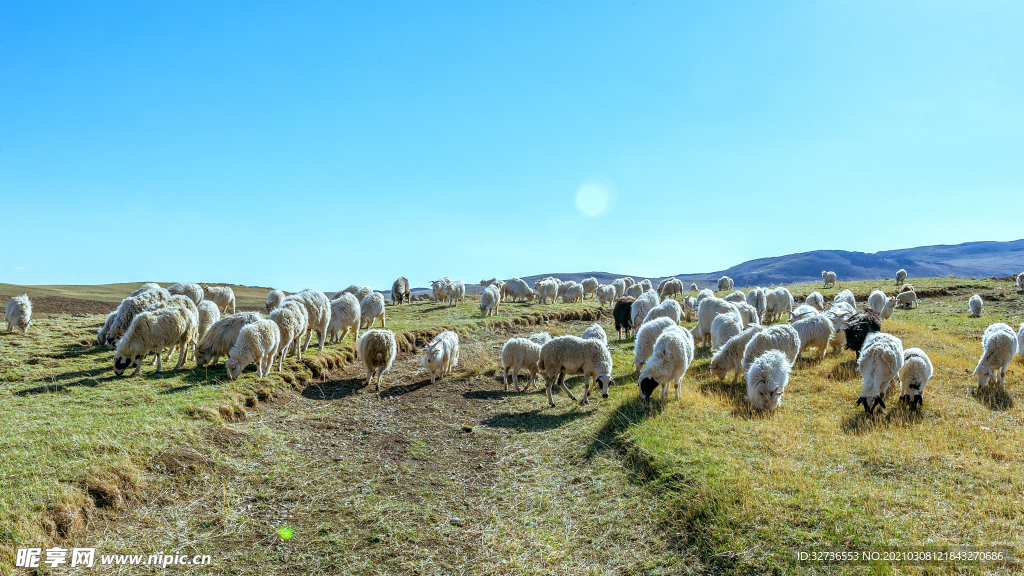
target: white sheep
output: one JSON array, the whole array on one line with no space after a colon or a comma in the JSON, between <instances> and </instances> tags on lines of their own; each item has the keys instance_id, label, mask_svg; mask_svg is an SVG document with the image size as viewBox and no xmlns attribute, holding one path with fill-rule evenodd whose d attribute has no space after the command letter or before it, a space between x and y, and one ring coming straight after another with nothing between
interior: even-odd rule
<instances>
[{"instance_id":1,"label":"white sheep","mask_svg":"<svg viewBox=\"0 0 1024 576\"><path fill-rule=\"evenodd\" d=\"M745 294L741 291L737 290L722 298L730 302L736 303L745 301Z\"/></svg>"},{"instance_id":2,"label":"white sheep","mask_svg":"<svg viewBox=\"0 0 1024 576\"><path fill-rule=\"evenodd\" d=\"M907 277L907 271L901 268L901 269L897 271L896 275L895 284L899 285L904 283Z\"/></svg>"},{"instance_id":3,"label":"white sheep","mask_svg":"<svg viewBox=\"0 0 1024 576\"><path fill-rule=\"evenodd\" d=\"M661 282L658 288L659 297L664 300L676 295L682 295L684 291L682 281L677 278L671 277Z\"/></svg>"},{"instance_id":4,"label":"white sheep","mask_svg":"<svg viewBox=\"0 0 1024 576\"><path fill-rule=\"evenodd\" d=\"M1024 358L1024 322L1020 326L1017 336L1018 342L1017 349L1019 354Z\"/></svg>"},{"instance_id":5,"label":"white sheep","mask_svg":"<svg viewBox=\"0 0 1024 576\"><path fill-rule=\"evenodd\" d=\"M269 292L266 301L266 311L268 314L281 305L286 296L282 290L274 289ZM333 297L336 298L338 294L341 294L345 292L339 292Z\"/></svg>"},{"instance_id":6,"label":"white sheep","mask_svg":"<svg viewBox=\"0 0 1024 576\"><path fill-rule=\"evenodd\" d=\"M720 314L713 319L711 326L711 333L713 346L712 349L717 350L727 342L731 338L739 334L743 329L743 325L738 315L728 314Z\"/></svg>"},{"instance_id":7,"label":"white sheep","mask_svg":"<svg viewBox=\"0 0 1024 576\"><path fill-rule=\"evenodd\" d=\"M32 324L31 318L32 308L30 300L27 294L11 298L8 302L5 309L5 317L8 331L12 331L15 328L24 335Z\"/></svg>"},{"instance_id":8,"label":"white sheep","mask_svg":"<svg viewBox=\"0 0 1024 576\"><path fill-rule=\"evenodd\" d=\"M254 323L246 325L240 330L237 340L229 352L229 359L224 363L228 376L231 380L236 380L250 363L257 363L258 376L262 378L270 373L273 362L279 351L281 345L278 324L270 320L262 319Z\"/></svg>"},{"instance_id":9,"label":"white sheep","mask_svg":"<svg viewBox=\"0 0 1024 576\"><path fill-rule=\"evenodd\" d=\"M582 303L584 296L583 286L577 283L573 283L566 291L563 297L563 303Z\"/></svg>"},{"instance_id":10,"label":"white sheep","mask_svg":"<svg viewBox=\"0 0 1024 576\"><path fill-rule=\"evenodd\" d=\"M636 372L639 373L653 352L654 346L657 339L663 331L678 324L665 316L644 323L636 332L634 342L634 367Z\"/></svg>"},{"instance_id":11,"label":"white sheep","mask_svg":"<svg viewBox=\"0 0 1024 576\"><path fill-rule=\"evenodd\" d=\"M758 313L753 306L745 302L736 302L732 304L736 307L742 322L742 327L745 329L752 325L756 325L760 324L760 318Z\"/></svg>"},{"instance_id":12,"label":"white sheep","mask_svg":"<svg viewBox=\"0 0 1024 576\"><path fill-rule=\"evenodd\" d=\"M582 332L581 338L586 339L595 339L600 341L607 346L607 337L606 333L601 325L596 322Z\"/></svg>"},{"instance_id":13,"label":"white sheep","mask_svg":"<svg viewBox=\"0 0 1024 576\"><path fill-rule=\"evenodd\" d=\"M307 312L307 326L306 337L302 345L303 352L307 351L313 332L316 332L318 337L318 348L322 353L326 341L331 318L331 303L323 292L311 289L306 289L286 298L300 300ZM374 293L381 301L381 306L383 309L383 296L378 293Z\"/></svg>"},{"instance_id":14,"label":"white sheep","mask_svg":"<svg viewBox=\"0 0 1024 576\"><path fill-rule=\"evenodd\" d=\"M672 319L674 323L679 324L683 316L683 311L682 306L675 300L670 298L663 301L649 311L642 324L645 324L655 319L664 317Z\"/></svg>"},{"instance_id":15,"label":"white sheep","mask_svg":"<svg viewBox=\"0 0 1024 576\"><path fill-rule=\"evenodd\" d=\"M793 311L793 296L787 288L783 287L778 287L765 293L766 301L766 319L770 322L781 319L783 313Z\"/></svg>"},{"instance_id":16,"label":"white sheep","mask_svg":"<svg viewBox=\"0 0 1024 576\"><path fill-rule=\"evenodd\" d=\"M198 320L197 329L197 339L201 340L206 333L214 324L220 320L221 314L219 309L215 303L204 300L197 305Z\"/></svg>"},{"instance_id":17,"label":"white sheep","mask_svg":"<svg viewBox=\"0 0 1024 576\"><path fill-rule=\"evenodd\" d=\"M606 304L613 304L616 299L616 290L614 285L602 285L597 288L596 295L600 306L602 307Z\"/></svg>"},{"instance_id":18,"label":"white sheep","mask_svg":"<svg viewBox=\"0 0 1024 576\"><path fill-rule=\"evenodd\" d=\"M886 306L888 298L885 293L879 290L873 290L869 296L868 301L868 307L881 315Z\"/></svg>"},{"instance_id":19,"label":"white sheep","mask_svg":"<svg viewBox=\"0 0 1024 576\"><path fill-rule=\"evenodd\" d=\"M227 356L231 348L236 341L239 333L244 326L260 321L261 317L257 312L243 312L238 314L225 317L214 323L199 341L196 347L195 354L196 361L199 368L214 364L222 356Z\"/></svg>"},{"instance_id":20,"label":"white sheep","mask_svg":"<svg viewBox=\"0 0 1024 576\"><path fill-rule=\"evenodd\" d=\"M361 320L361 307L359 301L351 293L344 293L330 302L331 312L328 328L328 337L334 342L342 342L351 331L353 335L353 341L358 343Z\"/></svg>"},{"instance_id":21,"label":"white sheep","mask_svg":"<svg viewBox=\"0 0 1024 576\"><path fill-rule=\"evenodd\" d=\"M726 314L734 316L737 323L742 327L742 321L736 308L733 304L719 298L713 297L708 297L699 303L697 315L697 326L695 326L693 334L695 342L701 346L709 346L712 338L712 324L715 318L719 315Z\"/></svg>"},{"instance_id":22,"label":"white sheep","mask_svg":"<svg viewBox=\"0 0 1024 576\"><path fill-rule=\"evenodd\" d=\"M126 331L118 341L114 357L114 368L116 376L121 376L128 367L135 366L134 375L138 375L141 368L142 360L150 353L154 353L157 366L156 372L162 372L161 356L164 348L176 348L181 349L175 370L181 368L190 345L197 340L197 316L185 308L177 306L166 306L150 311L144 311L136 315Z\"/></svg>"},{"instance_id":23,"label":"white sheep","mask_svg":"<svg viewBox=\"0 0 1024 576\"><path fill-rule=\"evenodd\" d=\"M564 281L556 280L558 283L557 297L563 297L572 286L576 285L576 283L572 281Z\"/></svg>"},{"instance_id":24,"label":"white sheep","mask_svg":"<svg viewBox=\"0 0 1024 576\"><path fill-rule=\"evenodd\" d=\"M495 285L491 285L486 287L481 295L480 304L480 313L486 316L497 315L501 299L499 287Z\"/></svg>"},{"instance_id":25,"label":"white sheep","mask_svg":"<svg viewBox=\"0 0 1024 576\"><path fill-rule=\"evenodd\" d=\"M549 297L552 304L556 301L559 284L555 281L547 280L537 280L534 287L537 299L543 304L547 304Z\"/></svg>"},{"instance_id":26,"label":"white sheep","mask_svg":"<svg viewBox=\"0 0 1024 576\"><path fill-rule=\"evenodd\" d=\"M644 291L650 290L654 289L653 285L650 279L644 279L639 283L643 288Z\"/></svg>"},{"instance_id":27,"label":"white sheep","mask_svg":"<svg viewBox=\"0 0 1024 576\"><path fill-rule=\"evenodd\" d=\"M192 302L198 306L204 299L204 290L199 284L193 283L176 283L166 288L171 295L182 295L188 297Z\"/></svg>"},{"instance_id":28,"label":"white sheep","mask_svg":"<svg viewBox=\"0 0 1024 576\"><path fill-rule=\"evenodd\" d=\"M353 295L360 301L374 292L374 290L369 286L363 286Z\"/></svg>"},{"instance_id":29,"label":"white sheep","mask_svg":"<svg viewBox=\"0 0 1024 576\"><path fill-rule=\"evenodd\" d=\"M1017 336L1009 325L1002 323L996 323L989 326L985 331L982 339L983 353L974 372L978 379L979 389L991 383L998 383L1000 387L1005 389L1005 378L1009 365L1017 351Z\"/></svg>"},{"instance_id":30,"label":"white sheep","mask_svg":"<svg viewBox=\"0 0 1024 576\"><path fill-rule=\"evenodd\" d=\"M698 287L695 283L691 283L690 290L690 291L694 292L698 292Z\"/></svg>"},{"instance_id":31,"label":"white sheep","mask_svg":"<svg viewBox=\"0 0 1024 576\"><path fill-rule=\"evenodd\" d=\"M513 302L521 298L527 301L532 301L535 296L535 292L526 282L519 278L514 277L504 284L503 298L511 298Z\"/></svg>"},{"instance_id":32,"label":"white sheep","mask_svg":"<svg viewBox=\"0 0 1024 576\"><path fill-rule=\"evenodd\" d=\"M443 298L449 302L451 306L455 306L464 301L466 292L464 283L460 280L456 280L451 282L450 282L443 287Z\"/></svg>"},{"instance_id":33,"label":"white sheep","mask_svg":"<svg viewBox=\"0 0 1024 576\"><path fill-rule=\"evenodd\" d=\"M691 321L693 317L697 311L697 301L695 297L690 296L683 298L683 311L684 317L686 321Z\"/></svg>"},{"instance_id":34,"label":"white sheep","mask_svg":"<svg viewBox=\"0 0 1024 576\"><path fill-rule=\"evenodd\" d=\"M861 374L863 379L862 393L856 404L863 404L866 412L871 413L877 407L885 408L884 398L892 382L898 378L900 370L903 365L903 356L904 352L902 342L898 337L882 332L875 332L868 335L861 350L858 362L858 370Z\"/></svg>"},{"instance_id":35,"label":"white sheep","mask_svg":"<svg viewBox=\"0 0 1024 576\"><path fill-rule=\"evenodd\" d=\"M379 391L384 373L389 371L397 354L397 344L393 332L385 329L370 329L365 332L358 342L358 356L362 359L367 370L366 385L370 384L376 375L377 379L375 390Z\"/></svg>"},{"instance_id":36,"label":"white sheep","mask_svg":"<svg viewBox=\"0 0 1024 576\"><path fill-rule=\"evenodd\" d=\"M127 330L136 315L141 313L152 304L168 300L170 296L169 292L162 288L156 288L143 291L122 300L116 311L116 316L109 329L106 338L108 345L115 345L117 341Z\"/></svg>"},{"instance_id":37,"label":"white sheep","mask_svg":"<svg viewBox=\"0 0 1024 576\"><path fill-rule=\"evenodd\" d=\"M822 270L822 277L825 288L835 285L837 281L837 274L833 271L826 271Z\"/></svg>"},{"instance_id":38,"label":"white sheep","mask_svg":"<svg viewBox=\"0 0 1024 576\"><path fill-rule=\"evenodd\" d=\"M757 311L758 317L763 319L766 311L766 299L765 292L760 287L756 287L748 292L746 298L746 302Z\"/></svg>"},{"instance_id":39,"label":"white sheep","mask_svg":"<svg viewBox=\"0 0 1024 576\"><path fill-rule=\"evenodd\" d=\"M611 285L615 290L615 295L613 301L624 297L626 288L625 282L623 278L618 278L611 283Z\"/></svg>"},{"instance_id":40,"label":"white sheep","mask_svg":"<svg viewBox=\"0 0 1024 576\"><path fill-rule=\"evenodd\" d=\"M799 353L801 345L799 334L793 326L788 324L778 324L766 328L752 336L744 349L742 364L743 372L748 372L752 362L769 350L779 350L786 354L791 363L795 363Z\"/></svg>"},{"instance_id":41,"label":"white sheep","mask_svg":"<svg viewBox=\"0 0 1024 576\"><path fill-rule=\"evenodd\" d=\"M805 304L813 307L819 311L824 311L824 303L825 305L824 297L819 292L815 291L806 297L804 302Z\"/></svg>"},{"instance_id":42,"label":"white sheep","mask_svg":"<svg viewBox=\"0 0 1024 576\"><path fill-rule=\"evenodd\" d=\"M589 277L584 279L580 283L583 289L584 297L588 295L594 295L596 298L596 291L599 285L599 281L593 277Z\"/></svg>"},{"instance_id":43,"label":"white sheep","mask_svg":"<svg viewBox=\"0 0 1024 576\"><path fill-rule=\"evenodd\" d=\"M283 370L283 362L289 351L297 356L301 362L303 349L300 344L300 339L308 330L308 315L306 309L300 301L286 299L279 307L270 313L269 319L278 325L279 333L279 342L277 352L279 359L279 371Z\"/></svg>"},{"instance_id":44,"label":"white sheep","mask_svg":"<svg viewBox=\"0 0 1024 576\"><path fill-rule=\"evenodd\" d=\"M793 364L782 351L774 349L767 351L752 361L746 374L747 388L747 394L752 410L762 410L773 411L780 407L791 369Z\"/></svg>"},{"instance_id":45,"label":"white sheep","mask_svg":"<svg viewBox=\"0 0 1024 576\"><path fill-rule=\"evenodd\" d=\"M433 384L438 376L443 377L451 373L458 363L459 357L459 339L458 334L452 331L444 331L433 338L424 348L424 356L422 360L422 366L431 376L431 384Z\"/></svg>"},{"instance_id":46,"label":"white sheep","mask_svg":"<svg viewBox=\"0 0 1024 576\"><path fill-rule=\"evenodd\" d=\"M834 304L842 302L848 303L853 310L857 309L856 301L853 293L848 289L844 289L836 294L833 299Z\"/></svg>"},{"instance_id":47,"label":"white sheep","mask_svg":"<svg viewBox=\"0 0 1024 576\"><path fill-rule=\"evenodd\" d=\"M640 284L635 284L626 289L624 296L630 296L638 299L640 295L644 293L644 287Z\"/></svg>"},{"instance_id":48,"label":"white sheep","mask_svg":"<svg viewBox=\"0 0 1024 576\"><path fill-rule=\"evenodd\" d=\"M927 354L919 348L909 348L904 351L904 362L898 374L902 385L901 400L909 403L912 408L923 404L923 392L933 373L933 366Z\"/></svg>"},{"instance_id":49,"label":"white sheep","mask_svg":"<svg viewBox=\"0 0 1024 576\"><path fill-rule=\"evenodd\" d=\"M668 389L670 385L674 390L675 399L679 400L682 379L695 356L694 342L690 331L679 327L670 327L662 332L655 343L653 353L638 377L638 383L641 399L650 400L655 389L660 385L662 389L661 399L666 401Z\"/></svg>"},{"instance_id":50,"label":"white sheep","mask_svg":"<svg viewBox=\"0 0 1024 576\"><path fill-rule=\"evenodd\" d=\"M800 347L798 355L808 348L818 348L818 359L823 359L835 332L835 328L831 318L822 313L816 312L791 322L791 326L797 331L800 339Z\"/></svg>"},{"instance_id":51,"label":"white sheep","mask_svg":"<svg viewBox=\"0 0 1024 576\"><path fill-rule=\"evenodd\" d=\"M631 277L627 276L622 278L625 288L627 288L635 284L636 283L634 279Z\"/></svg>"},{"instance_id":52,"label":"white sheep","mask_svg":"<svg viewBox=\"0 0 1024 576\"><path fill-rule=\"evenodd\" d=\"M607 399L609 386L613 383L611 375L613 369L612 358L608 348L598 340L584 339L574 336L561 336L551 340L542 346L539 367L545 379L549 406L553 407L552 388L556 381L573 401L578 401L565 384L565 376L580 375L584 377L584 392L582 404L588 403L590 383L592 377L601 390L602 397Z\"/></svg>"},{"instance_id":53,"label":"white sheep","mask_svg":"<svg viewBox=\"0 0 1024 576\"><path fill-rule=\"evenodd\" d=\"M737 382L738 378L744 373L742 363L745 348L754 335L766 328L759 324L752 324L737 335L726 341L712 357L709 364L711 375L723 381L731 371L734 375L733 384Z\"/></svg>"},{"instance_id":54,"label":"white sheep","mask_svg":"<svg viewBox=\"0 0 1024 576\"><path fill-rule=\"evenodd\" d=\"M1017 275L1016 280L1016 284L1019 290L1024 290L1024 272L1022 272Z\"/></svg>"},{"instance_id":55,"label":"white sheep","mask_svg":"<svg viewBox=\"0 0 1024 576\"><path fill-rule=\"evenodd\" d=\"M918 303L916 292L911 290L900 293L896 295L896 305L911 308L916 307Z\"/></svg>"},{"instance_id":56,"label":"white sheep","mask_svg":"<svg viewBox=\"0 0 1024 576\"><path fill-rule=\"evenodd\" d=\"M979 294L974 294L969 300L968 305L970 313L974 317L979 317L982 313L983 307L983 303L982 299Z\"/></svg>"},{"instance_id":57,"label":"white sheep","mask_svg":"<svg viewBox=\"0 0 1024 576\"><path fill-rule=\"evenodd\" d=\"M98 330L96 339L97 345L102 345L106 344L106 337L114 320L117 315L117 311L109 313L102 327ZM112 348L112 345L107 344L108 348Z\"/></svg>"},{"instance_id":58,"label":"white sheep","mask_svg":"<svg viewBox=\"0 0 1024 576\"><path fill-rule=\"evenodd\" d=\"M501 355L501 361L503 372L504 389L508 392L508 375L512 370L512 377L516 392L521 392L518 382L518 376L521 369L526 369L530 375L529 379L524 389L528 389L535 381L538 370L538 364L540 357L541 345L529 339L520 337L510 339L502 346Z\"/></svg>"},{"instance_id":59,"label":"white sheep","mask_svg":"<svg viewBox=\"0 0 1024 576\"><path fill-rule=\"evenodd\" d=\"M891 318L894 312L897 302L897 297L893 296L894 297L888 297L881 313L882 320L887 320Z\"/></svg>"},{"instance_id":60,"label":"white sheep","mask_svg":"<svg viewBox=\"0 0 1024 576\"><path fill-rule=\"evenodd\" d=\"M715 297L714 292L707 288L703 289L697 294L696 299L697 306L699 309L699 304L706 298Z\"/></svg>"},{"instance_id":61,"label":"white sheep","mask_svg":"<svg viewBox=\"0 0 1024 576\"><path fill-rule=\"evenodd\" d=\"M634 330L640 327L647 315L652 309L660 304L660 299L655 291L650 290L642 293L631 305L630 312L630 318Z\"/></svg>"},{"instance_id":62,"label":"white sheep","mask_svg":"<svg viewBox=\"0 0 1024 576\"><path fill-rule=\"evenodd\" d=\"M235 296L232 288L225 286L207 286L203 287L205 295L205 299L211 300L221 308L222 313L226 313L229 306L233 315L235 312Z\"/></svg>"},{"instance_id":63,"label":"white sheep","mask_svg":"<svg viewBox=\"0 0 1024 576\"><path fill-rule=\"evenodd\" d=\"M133 297L145 292L152 290L162 290L158 283L148 282L143 284L136 290L130 293L128 297Z\"/></svg>"},{"instance_id":64,"label":"white sheep","mask_svg":"<svg viewBox=\"0 0 1024 576\"><path fill-rule=\"evenodd\" d=\"M380 318L382 327L386 327L386 314L384 298L379 293L374 293L361 300L360 307L361 322L364 328L371 328L378 317Z\"/></svg>"},{"instance_id":65,"label":"white sheep","mask_svg":"<svg viewBox=\"0 0 1024 576\"><path fill-rule=\"evenodd\" d=\"M724 276L719 279L718 284L718 291L733 290L734 283L732 279L728 276Z\"/></svg>"}]
</instances>

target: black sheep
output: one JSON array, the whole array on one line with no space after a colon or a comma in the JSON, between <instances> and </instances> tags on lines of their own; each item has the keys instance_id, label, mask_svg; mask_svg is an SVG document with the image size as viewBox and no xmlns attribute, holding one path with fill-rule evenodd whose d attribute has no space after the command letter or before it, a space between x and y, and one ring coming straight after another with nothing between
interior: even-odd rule
<instances>
[{"instance_id":1,"label":"black sheep","mask_svg":"<svg viewBox=\"0 0 1024 576\"><path fill-rule=\"evenodd\" d=\"M859 359L860 352L867 337L871 333L881 331L881 316L873 310L865 308L863 312L858 313L854 315L848 320L844 329L846 337L846 348L854 351Z\"/></svg>"},{"instance_id":2,"label":"black sheep","mask_svg":"<svg viewBox=\"0 0 1024 576\"><path fill-rule=\"evenodd\" d=\"M636 298L631 296L627 296L617 300L613 310L613 315L615 323L615 327L621 339L622 335L622 330L626 330L626 335L628 338L632 330L631 315L631 307Z\"/></svg>"}]
</instances>

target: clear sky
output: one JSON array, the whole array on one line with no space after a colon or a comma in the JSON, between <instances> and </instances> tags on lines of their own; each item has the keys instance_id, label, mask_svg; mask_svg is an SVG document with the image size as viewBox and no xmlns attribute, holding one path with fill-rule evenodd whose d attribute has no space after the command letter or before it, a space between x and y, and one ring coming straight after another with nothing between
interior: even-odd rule
<instances>
[{"instance_id":1,"label":"clear sky","mask_svg":"<svg viewBox=\"0 0 1024 576\"><path fill-rule=\"evenodd\" d=\"M548 2L58 2L0 0L0 191L3 219L0 281L27 284L158 280L224 282L281 287L335 289L357 282L384 289L403 274L417 287L442 274L474 283L485 277L596 270L654 276L719 270L752 258L825 248L872 251L931 244L1024 238L1024 2Z\"/></svg>"}]
</instances>

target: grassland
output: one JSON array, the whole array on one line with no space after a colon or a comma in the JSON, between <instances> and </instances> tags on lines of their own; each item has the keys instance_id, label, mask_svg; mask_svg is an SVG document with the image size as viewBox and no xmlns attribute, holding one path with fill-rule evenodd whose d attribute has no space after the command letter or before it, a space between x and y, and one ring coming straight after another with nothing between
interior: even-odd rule
<instances>
[{"instance_id":1,"label":"grassland","mask_svg":"<svg viewBox=\"0 0 1024 576\"><path fill-rule=\"evenodd\" d=\"M869 418L853 407L861 386L851 353L798 363L780 412L767 416L749 413L741 387L711 379L704 350L687 373L680 401L641 403L637 398L630 340L615 339L607 316L602 322L612 338L616 383L609 399L579 408L560 395L549 409L542 392L504 393L493 346L521 332L579 333L587 323L553 315L596 306L508 304L498 319L482 319L472 302L453 309L426 302L388 308L389 328L403 332L452 327L463 333L463 362L454 377L429 385L414 354L402 355L379 396L363 385L361 368L348 364L351 342L329 347L261 382L251 371L232 383L219 367L114 378L108 350L91 345L102 316L38 318L28 336L0 332L0 574L9 572L14 547L30 545L95 545L106 551L212 553L215 565L197 573L447 573L486 574L893 573L886 564L801 563L796 552L946 545L1001 546L1024 552L1021 531L1022 460L1019 363L1014 362L1006 393L978 392L970 373L980 352L980 333L991 323L1024 321L1023 297L998 280L914 279L923 298L919 309L899 310L884 328L928 352L937 368L920 414L891 403L885 414ZM60 297L112 302L135 286L60 292ZM790 287L798 296L816 288L828 297L847 286L862 298L880 282L853 282L823 291L816 285ZM977 291L987 300L982 318L967 318L966 299ZM984 566L932 566L927 572L984 572ZM276 534L285 525L296 535L285 541ZM22 293L21 287L0 285L0 293Z\"/></svg>"}]
</instances>

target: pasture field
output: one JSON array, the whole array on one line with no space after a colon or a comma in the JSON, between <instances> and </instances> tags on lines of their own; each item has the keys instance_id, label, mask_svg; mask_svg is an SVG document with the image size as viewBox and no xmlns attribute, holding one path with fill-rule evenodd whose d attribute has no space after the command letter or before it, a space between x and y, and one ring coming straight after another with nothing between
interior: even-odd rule
<instances>
[{"instance_id":1,"label":"pasture field","mask_svg":"<svg viewBox=\"0 0 1024 576\"><path fill-rule=\"evenodd\" d=\"M632 366L632 339L617 338L609 312L588 299L583 305L503 303L499 317L482 318L474 298L453 309L429 301L387 308L388 323L407 343L378 393L363 384L364 370L353 358L351 339L285 362L285 371L260 380L250 367L238 381L228 381L223 366L156 373L147 364L139 377L114 377L110 352L93 341L105 315L71 316L75 300L115 304L138 284L85 287L0 287L0 294L53 298L54 314L37 311L29 334L0 333L0 574L13 574L14 549L24 546L95 546L100 554L210 554L211 566L167 568L181 573L520 574L893 573L893 565L802 562L797 553L944 546L1001 547L1015 558L1000 564L898 565L906 573L1008 573L1021 571L1024 455L1021 362L1012 363L1006 391L979 390L971 373L981 352L980 334L992 322L1024 322L1024 298L1005 280L911 279L922 298L918 309L898 310L882 329L927 352L936 368L920 412L908 411L890 394L887 411L869 417L854 405L862 386L852 352L798 361L779 412L769 416L749 412L744 385L712 379L704 349L686 374L680 400L640 402ZM504 392L495 347L511 336L539 331L579 334L591 321L597 317L608 333L616 368L609 398L578 407L560 392L549 409L541 385L526 393ZM454 374L431 385L415 351L429 335L449 326L462 334L461 363ZM796 297L817 289L829 299L841 288L851 288L861 302L873 288L893 289L892 281L864 281L821 290L820 283L789 286ZM265 289L236 290L240 307L261 307ZM981 318L968 318L966 300L977 292L987 301ZM139 573L140 567L96 568L102 573ZM65 567L39 573L72 572Z\"/></svg>"}]
</instances>

